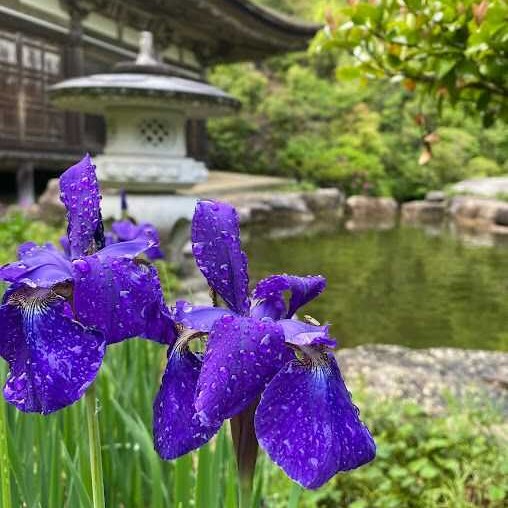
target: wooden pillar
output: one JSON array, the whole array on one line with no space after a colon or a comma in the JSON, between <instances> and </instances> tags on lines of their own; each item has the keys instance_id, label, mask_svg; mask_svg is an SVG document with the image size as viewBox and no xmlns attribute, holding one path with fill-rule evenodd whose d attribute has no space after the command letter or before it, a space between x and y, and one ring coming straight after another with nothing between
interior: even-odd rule
<instances>
[{"instance_id":1,"label":"wooden pillar","mask_svg":"<svg viewBox=\"0 0 508 508\"><path fill-rule=\"evenodd\" d=\"M64 0L70 16L70 21L68 41L65 47L64 59L65 63L64 70L65 78L83 76L84 72L83 26L81 21L90 13L80 4L79 0ZM66 115L66 122L67 130L66 141L69 146L81 149L84 145L85 123L83 114L67 112Z\"/></svg>"},{"instance_id":2,"label":"wooden pillar","mask_svg":"<svg viewBox=\"0 0 508 508\"><path fill-rule=\"evenodd\" d=\"M16 178L18 198L18 204L22 207L26 208L34 204L35 200L34 173L34 163L31 161L25 161L20 163L16 173Z\"/></svg>"}]
</instances>

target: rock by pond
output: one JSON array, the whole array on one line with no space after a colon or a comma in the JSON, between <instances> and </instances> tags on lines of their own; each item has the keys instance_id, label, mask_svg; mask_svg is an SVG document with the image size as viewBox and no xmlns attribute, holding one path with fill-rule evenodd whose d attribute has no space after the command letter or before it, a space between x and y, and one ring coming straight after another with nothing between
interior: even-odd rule
<instances>
[{"instance_id":1,"label":"rock by pond","mask_svg":"<svg viewBox=\"0 0 508 508\"><path fill-rule=\"evenodd\" d=\"M448 395L461 402L472 401L493 404L508 415L508 353L494 351L468 350L453 348L412 349L395 345L365 345L338 351L337 357L347 383L353 386L361 385L369 392L380 398L397 398L418 402L428 413L439 413L446 405Z\"/></svg>"},{"instance_id":2,"label":"rock by pond","mask_svg":"<svg viewBox=\"0 0 508 508\"><path fill-rule=\"evenodd\" d=\"M449 208L450 215L457 221L465 226L482 230L491 230L499 234L508 234L508 202L474 196L456 196L451 201Z\"/></svg>"},{"instance_id":3,"label":"rock by pond","mask_svg":"<svg viewBox=\"0 0 508 508\"><path fill-rule=\"evenodd\" d=\"M508 194L508 176L501 176L497 177L487 177L464 180L455 184L451 188L451 190L456 193L463 194L476 195L486 197L495 197L502 194Z\"/></svg>"},{"instance_id":4,"label":"rock by pond","mask_svg":"<svg viewBox=\"0 0 508 508\"><path fill-rule=\"evenodd\" d=\"M349 196L346 202L346 212L348 213L352 220L359 221L366 220L376 220L382 222L391 221L389 220L395 219L398 209L398 204L393 198L364 196L360 195Z\"/></svg>"},{"instance_id":5,"label":"rock by pond","mask_svg":"<svg viewBox=\"0 0 508 508\"><path fill-rule=\"evenodd\" d=\"M254 223L274 223L284 221L291 223L308 223L323 215L333 215L337 217L341 215L344 199L343 194L337 189L319 189L314 191L298 192L255 193L226 196L222 199L231 203L237 208L242 224Z\"/></svg>"},{"instance_id":6,"label":"rock by pond","mask_svg":"<svg viewBox=\"0 0 508 508\"><path fill-rule=\"evenodd\" d=\"M426 200L422 201L412 201L402 204L401 209L401 220L408 222L437 223L442 221L444 219L446 212L446 204L444 201L436 200Z\"/></svg>"}]
</instances>

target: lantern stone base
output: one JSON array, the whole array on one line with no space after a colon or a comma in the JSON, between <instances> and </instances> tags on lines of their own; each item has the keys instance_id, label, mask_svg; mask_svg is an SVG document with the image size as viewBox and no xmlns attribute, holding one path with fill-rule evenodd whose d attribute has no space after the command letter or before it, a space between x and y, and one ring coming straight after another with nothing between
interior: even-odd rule
<instances>
[{"instance_id":1,"label":"lantern stone base","mask_svg":"<svg viewBox=\"0 0 508 508\"><path fill-rule=\"evenodd\" d=\"M134 155L99 155L95 159L99 181L107 187L120 188L136 193L142 192L165 193L180 189L191 187L197 183L207 181L208 171L204 163L188 157L168 156L163 157L143 154L138 156Z\"/></svg>"},{"instance_id":2,"label":"lantern stone base","mask_svg":"<svg viewBox=\"0 0 508 508\"><path fill-rule=\"evenodd\" d=\"M127 198L128 204L128 214L138 222L149 222L156 226L164 237L172 231L176 223L183 219L187 221L191 221L196 203L198 198L195 196L183 196L176 194L160 194L148 193L128 194ZM117 220L121 219L121 215L120 196L117 190L104 190L101 205L104 220Z\"/></svg>"}]
</instances>

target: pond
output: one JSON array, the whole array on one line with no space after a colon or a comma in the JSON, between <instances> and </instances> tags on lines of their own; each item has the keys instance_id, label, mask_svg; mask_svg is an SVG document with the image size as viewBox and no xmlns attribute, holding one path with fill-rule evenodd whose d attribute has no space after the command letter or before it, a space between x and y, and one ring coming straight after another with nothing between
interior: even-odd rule
<instances>
[{"instance_id":1,"label":"pond","mask_svg":"<svg viewBox=\"0 0 508 508\"><path fill-rule=\"evenodd\" d=\"M256 280L273 273L322 274L328 278L328 287L324 294L306 307L304 312L323 322L331 322L333 332L343 347L369 343L397 344L418 348L438 346L499 350L508 350L508 248L472 246L449 234L430 235L422 229L402 226L391 230L351 232L339 227L331 231L310 233L293 237L271 238L254 230L250 231L246 248L251 261L251 278Z\"/></svg>"}]
</instances>

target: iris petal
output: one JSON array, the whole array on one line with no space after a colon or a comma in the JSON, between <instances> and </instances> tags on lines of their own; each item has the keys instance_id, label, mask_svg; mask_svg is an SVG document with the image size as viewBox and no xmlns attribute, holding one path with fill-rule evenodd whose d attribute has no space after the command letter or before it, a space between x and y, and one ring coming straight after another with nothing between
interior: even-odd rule
<instances>
[{"instance_id":1,"label":"iris petal","mask_svg":"<svg viewBox=\"0 0 508 508\"><path fill-rule=\"evenodd\" d=\"M129 258L103 258L97 254L73 261L75 275L74 280L74 308L79 320L86 325L95 326L104 332L108 343L114 343L130 337L143 336L163 343L172 343L174 337L173 328L168 310L163 302L160 284L155 268L147 266Z\"/></svg>"},{"instance_id":2,"label":"iris petal","mask_svg":"<svg viewBox=\"0 0 508 508\"><path fill-rule=\"evenodd\" d=\"M155 449L162 458L168 460L174 459L204 445L220 428L220 424L215 426L206 426L202 424L196 414L194 407L194 396L201 365L201 361L193 352L176 350L168 354L168 362L159 391L154 402L154 424L153 428Z\"/></svg>"},{"instance_id":3,"label":"iris petal","mask_svg":"<svg viewBox=\"0 0 508 508\"><path fill-rule=\"evenodd\" d=\"M253 295L255 299L264 300L272 300L281 298L285 290L290 292L290 297L287 311L286 318L291 318L298 309L319 295L326 288L326 279L319 275L299 276L283 274L281 275L273 275L260 281L255 288Z\"/></svg>"},{"instance_id":4,"label":"iris petal","mask_svg":"<svg viewBox=\"0 0 508 508\"><path fill-rule=\"evenodd\" d=\"M375 444L368 430L360 420L358 411L352 402L334 357L329 354L324 365L312 368L297 361L288 363L274 378L263 393L255 418L256 433L260 444L274 462L282 468L288 476L305 487L312 489L318 488L338 472L356 468L372 460L375 455Z\"/></svg>"},{"instance_id":5,"label":"iris petal","mask_svg":"<svg viewBox=\"0 0 508 508\"><path fill-rule=\"evenodd\" d=\"M23 243L19 245L17 250L18 258L18 259L22 259L24 255L34 248L38 247L38 245L34 242L29 241Z\"/></svg>"},{"instance_id":6,"label":"iris petal","mask_svg":"<svg viewBox=\"0 0 508 508\"><path fill-rule=\"evenodd\" d=\"M109 245L97 252L97 256L102 260L105 260L109 258L124 257L134 258L146 252L155 245L152 240L150 240L144 237L140 237L133 240L118 243L114 243Z\"/></svg>"},{"instance_id":7,"label":"iris petal","mask_svg":"<svg viewBox=\"0 0 508 508\"><path fill-rule=\"evenodd\" d=\"M255 317L261 319L266 317L276 321L280 319L286 315L286 308L284 299L279 295L263 300L255 300L252 304L250 313L251 317Z\"/></svg>"},{"instance_id":8,"label":"iris petal","mask_svg":"<svg viewBox=\"0 0 508 508\"><path fill-rule=\"evenodd\" d=\"M100 207L101 198L95 168L88 153L82 160L65 171L60 177L61 199L67 210L68 234L71 258L74 259L93 252L103 245L96 245L98 233L102 232L102 221Z\"/></svg>"},{"instance_id":9,"label":"iris petal","mask_svg":"<svg viewBox=\"0 0 508 508\"><path fill-rule=\"evenodd\" d=\"M3 326L0 354L9 363L10 373L4 388L4 398L23 412L51 413L73 403L79 399L94 380L101 365L105 350L105 341L102 333L84 326L68 317L64 300L49 291L25 287L10 293L5 304L0 306L0 321Z\"/></svg>"},{"instance_id":10,"label":"iris petal","mask_svg":"<svg viewBox=\"0 0 508 508\"><path fill-rule=\"evenodd\" d=\"M266 385L293 354L285 346L281 328L271 321L261 321L253 318L226 316L216 322L210 333L198 383L195 406L203 422L214 425L237 414L247 407L252 400L259 396Z\"/></svg>"},{"instance_id":11,"label":"iris petal","mask_svg":"<svg viewBox=\"0 0 508 508\"><path fill-rule=\"evenodd\" d=\"M329 336L329 325L319 326L310 324L294 319L286 319L278 321L279 326L281 326L284 332L285 341L296 346L316 346L321 345L332 348L336 347L336 340Z\"/></svg>"},{"instance_id":12,"label":"iris petal","mask_svg":"<svg viewBox=\"0 0 508 508\"><path fill-rule=\"evenodd\" d=\"M188 302L182 300L178 300L172 310L172 315L175 322L179 323L186 327L197 331L208 332L211 330L215 322L226 315L232 315L232 313L229 309L218 307L198 306L194 306Z\"/></svg>"},{"instance_id":13,"label":"iris petal","mask_svg":"<svg viewBox=\"0 0 508 508\"><path fill-rule=\"evenodd\" d=\"M192 223L192 246L197 265L210 285L222 298L231 310L239 314L245 315L249 311L247 257L241 249L239 225L239 220L235 209L228 204L210 201L199 201L196 207Z\"/></svg>"},{"instance_id":14,"label":"iris petal","mask_svg":"<svg viewBox=\"0 0 508 508\"><path fill-rule=\"evenodd\" d=\"M0 279L14 283L25 283L30 285L44 288L48 288L56 284L72 279L72 267L69 261L65 258L64 254L56 249L53 245L49 244L39 246L28 243L21 246L18 252L21 261L14 262L0 267Z\"/></svg>"}]
</instances>

